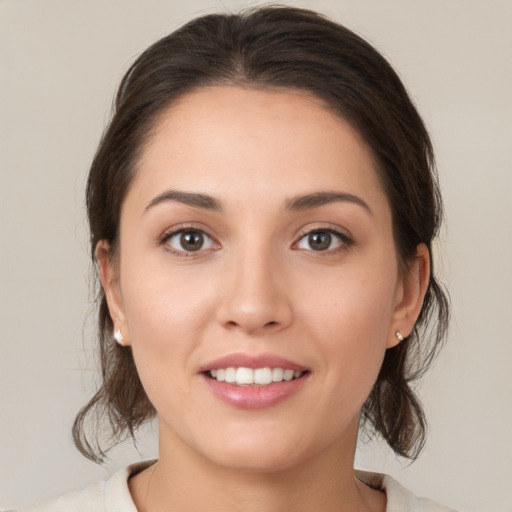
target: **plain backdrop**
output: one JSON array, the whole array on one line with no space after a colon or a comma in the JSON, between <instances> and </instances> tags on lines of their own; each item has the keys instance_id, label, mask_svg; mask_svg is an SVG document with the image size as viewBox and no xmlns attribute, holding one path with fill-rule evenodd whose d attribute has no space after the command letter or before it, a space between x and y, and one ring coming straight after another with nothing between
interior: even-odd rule
<instances>
[{"instance_id":1,"label":"plain backdrop","mask_svg":"<svg viewBox=\"0 0 512 512\"><path fill-rule=\"evenodd\" d=\"M195 16L213 11L236 10L255 2L203 0L0 0L0 508L20 506L84 486L133 461L157 456L154 426L144 432L138 450L129 442L112 452L112 462L104 468L87 461L73 447L70 430L75 413L91 394L96 378L93 331L92 300L88 285L90 268L83 203L85 176L108 116L115 88L131 61L149 44ZM437 247L438 268L451 293L454 314L447 348L423 382L421 393L430 423L430 439L421 458L409 467L376 442L362 447L356 461L361 468L388 472L417 494L428 496L462 511L511 512L512 446L510 435L512 420L512 262L512 1L441 0L411 1L312 0L282 3L315 8L366 37L383 52L399 72L424 117L434 140L448 218Z\"/></svg>"}]
</instances>

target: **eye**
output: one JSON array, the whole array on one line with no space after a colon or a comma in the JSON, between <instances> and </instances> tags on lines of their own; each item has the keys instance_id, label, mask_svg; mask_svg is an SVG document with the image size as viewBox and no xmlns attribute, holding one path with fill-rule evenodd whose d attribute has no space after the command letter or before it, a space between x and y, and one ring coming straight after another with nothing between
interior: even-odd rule
<instances>
[{"instance_id":1,"label":"eye","mask_svg":"<svg viewBox=\"0 0 512 512\"><path fill-rule=\"evenodd\" d=\"M296 246L299 249L311 250L319 252L324 251L330 251L335 250L344 245L349 245L347 237L335 231L331 230L322 229L320 230L315 230L308 233L301 237Z\"/></svg>"},{"instance_id":2,"label":"eye","mask_svg":"<svg viewBox=\"0 0 512 512\"><path fill-rule=\"evenodd\" d=\"M187 253L214 248L214 242L210 236L203 231L195 229L183 229L167 234L162 241L162 242L170 247L175 253Z\"/></svg>"}]
</instances>

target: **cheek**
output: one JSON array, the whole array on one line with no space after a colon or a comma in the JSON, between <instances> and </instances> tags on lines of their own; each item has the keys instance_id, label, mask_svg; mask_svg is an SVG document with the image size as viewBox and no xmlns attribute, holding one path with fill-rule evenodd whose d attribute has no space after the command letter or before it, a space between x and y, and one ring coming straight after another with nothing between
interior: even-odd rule
<instances>
[{"instance_id":1,"label":"cheek","mask_svg":"<svg viewBox=\"0 0 512 512\"><path fill-rule=\"evenodd\" d=\"M212 306L211 288L206 286L203 278L197 273L192 275L185 265L180 268L171 267L163 257L161 261L139 258L133 257L122 262L121 273L122 292L128 332L138 373L150 399L158 410L169 400L180 401L180 390L185 382L178 377L185 375L193 375L197 369L194 365L197 361L195 357L204 337L205 326L211 316ZM168 391L173 389L171 398Z\"/></svg>"},{"instance_id":2,"label":"cheek","mask_svg":"<svg viewBox=\"0 0 512 512\"><path fill-rule=\"evenodd\" d=\"M211 306L211 285L197 272L192 272L190 267L169 265L165 257L140 259L134 254L123 262L121 273L122 295L130 336L134 343L147 343L168 345L169 340L188 338L188 334L201 327L205 311Z\"/></svg>"},{"instance_id":3,"label":"cheek","mask_svg":"<svg viewBox=\"0 0 512 512\"><path fill-rule=\"evenodd\" d=\"M385 344L392 316L396 290L396 274L393 270L393 266L384 267L387 271L371 271L371 266L363 267L361 272L345 272L344 269L334 271L320 281L314 278L304 279L300 290L297 291L297 296L301 297L300 302L301 316L309 318L309 323L317 332L324 331L327 339L359 339L361 346L372 341L380 340Z\"/></svg>"},{"instance_id":4,"label":"cheek","mask_svg":"<svg viewBox=\"0 0 512 512\"><path fill-rule=\"evenodd\" d=\"M196 369L193 365L195 352L201 344L201 331L203 330L204 316L199 313L206 311L209 300L204 290L196 280L180 279L179 275L172 275L168 269L158 269L152 266L150 271L144 273L139 265L132 270L128 264L125 266L126 286L122 289L128 332L138 373L147 395L159 413L164 413L168 410L182 410L188 407L185 375L193 375Z\"/></svg>"},{"instance_id":5,"label":"cheek","mask_svg":"<svg viewBox=\"0 0 512 512\"><path fill-rule=\"evenodd\" d=\"M358 401L364 401L371 390L380 369L385 352L392 318L397 276L393 260L385 273L382 266L375 266L381 271L372 271L370 266L365 266L365 272L344 272L343 269L332 273L322 286L312 286L312 282L304 282L302 291L297 295L302 297L299 316L306 320L303 327L308 330L308 338L315 339L323 360L319 363L326 366L327 385L333 390L338 389L340 398L347 392L347 401L351 392L358 395Z\"/></svg>"}]
</instances>

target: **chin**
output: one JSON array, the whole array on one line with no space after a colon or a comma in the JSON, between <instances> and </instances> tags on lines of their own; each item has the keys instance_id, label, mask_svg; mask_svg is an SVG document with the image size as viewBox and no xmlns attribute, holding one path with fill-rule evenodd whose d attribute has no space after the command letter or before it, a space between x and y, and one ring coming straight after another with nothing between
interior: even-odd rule
<instances>
[{"instance_id":1,"label":"chin","mask_svg":"<svg viewBox=\"0 0 512 512\"><path fill-rule=\"evenodd\" d=\"M245 435L236 435L220 436L204 445L195 447L198 451L202 451L204 456L216 465L229 470L244 473L272 473L286 470L298 465L317 451L321 450L321 447L305 446L305 441L292 434L277 430L271 436L269 431L256 431L249 429Z\"/></svg>"},{"instance_id":2,"label":"chin","mask_svg":"<svg viewBox=\"0 0 512 512\"><path fill-rule=\"evenodd\" d=\"M273 451L268 449L262 450L257 451L241 450L235 453L231 449L228 453L216 454L212 454L210 460L215 464L227 470L242 473L274 473L286 470L298 465L301 461L300 455L296 453L283 453L283 451Z\"/></svg>"}]
</instances>

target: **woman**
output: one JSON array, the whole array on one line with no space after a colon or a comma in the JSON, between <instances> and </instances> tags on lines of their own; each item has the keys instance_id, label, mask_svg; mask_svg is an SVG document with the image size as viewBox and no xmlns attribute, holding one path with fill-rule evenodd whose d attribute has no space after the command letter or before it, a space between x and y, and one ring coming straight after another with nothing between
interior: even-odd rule
<instances>
[{"instance_id":1,"label":"woman","mask_svg":"<svg viewBox=\"0 0 512 512\"><path fill-rule=\"evenodd\" d=\"M429 135L396 74L378 52L350 31L312 12L293 8L262 8L236 16L205 16L152 45L133 65L121 83L112 120L92 163L87 189L92 254L101 280L99 327L103 386L79 414L74 425L75 442L84 455L100 463L107 451L87 429L90 416L112 427L112 444L137 430L146 420L159 415L159 460L135 465L83 491L28 510L140 510L222 510L429 511L449 509L413 496L387 476L352 470L359 427L382 436L397 454L414 460L425 441L425 418L410 384L426 370L444 339L448 314L447 301L433 273L431 246L441 221L441 205Z\"/></svg>"}]
</instances>

